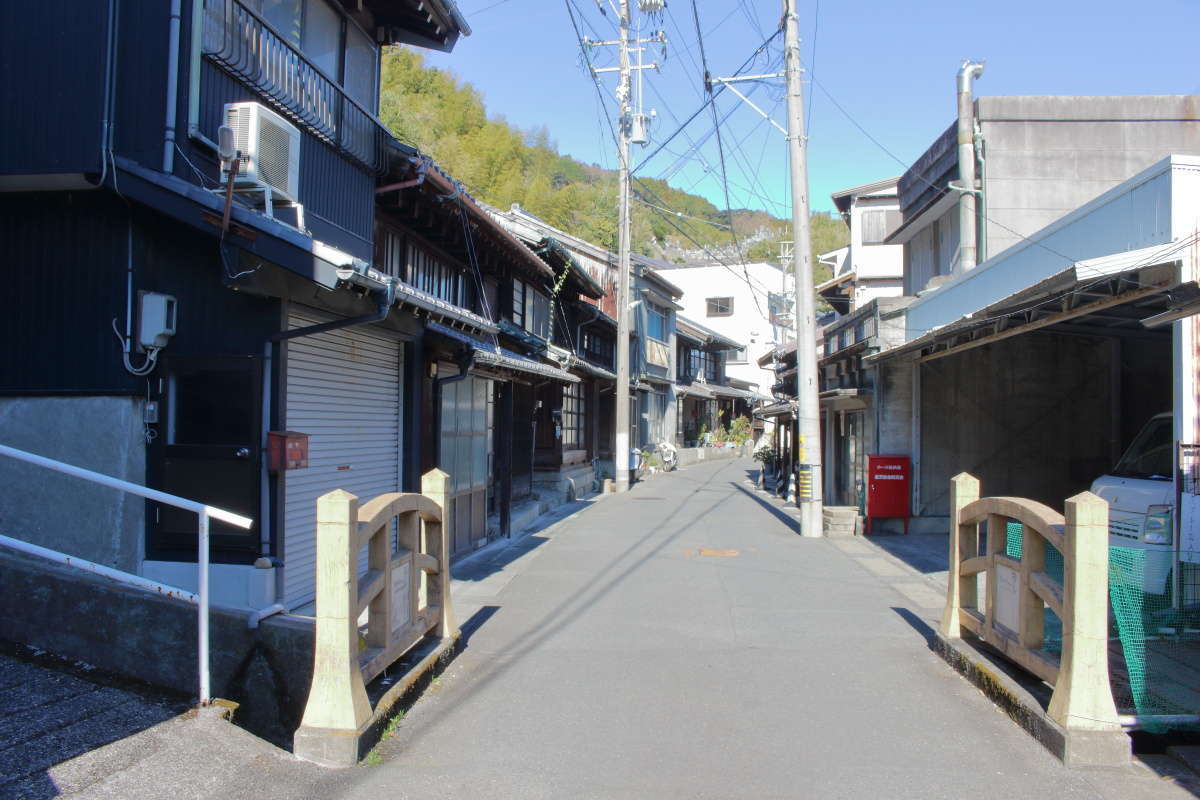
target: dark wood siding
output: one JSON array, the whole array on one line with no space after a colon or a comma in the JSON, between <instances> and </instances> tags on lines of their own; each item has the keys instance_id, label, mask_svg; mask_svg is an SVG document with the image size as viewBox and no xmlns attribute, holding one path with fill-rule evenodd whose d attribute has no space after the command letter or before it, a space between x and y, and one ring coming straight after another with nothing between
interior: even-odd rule
<instances>
[{"instance_id":1,"label":"dark wood siding","mask_svg":"<svg viewBox=\"0 0 1200 800\"><path fill-rule=\"evenodd\" d=\"M126 312L127 244L132 213L133 289L173 294L178 300L177 332L167 348L174 355L258 355L267 336L280 326L280 301L241 294L224 286L217 241L139 207L131 209L107 192L31 195L0 195L0 239L7 247L0 273L7 291L8 309L0 318L0 333L7 345L0 367L0 394L145 394L147 381L131 376L122 366L120 345L112 330L113 318L123 332Z\"/></svg>"},{"instance_id":2,"label":"dark wood siding","mask_svg":"<svg viewBox=\"0 0 1200 800\"><path fill-rule=\"evenodd\" d=\"M100 172L107 30L107 3L72 0L40 0L34 3L0 2L0 101L3 145L0 149L0 174L80 173Z\"/></svg>"},{"instance_id":3,"label":"dark wood siding","mask_svg":"<svg viewBox=\"0 0 1200 800\"><path fill-rule=\"evenodd\" d=\"M368 261L372 258L375 176L364 172L305 130L301 129L300 178L300 201L304 206L307 226L317 239ZM222 124L223 105L227 103L249 101L264 102L255 92L205 60L201 69L199 132L213 140L217 139L217 128ZM208 152L200 148L189 148L193 160L205 164L210 175L216 176L215 163Z\"/></svg>"}]
</instances>

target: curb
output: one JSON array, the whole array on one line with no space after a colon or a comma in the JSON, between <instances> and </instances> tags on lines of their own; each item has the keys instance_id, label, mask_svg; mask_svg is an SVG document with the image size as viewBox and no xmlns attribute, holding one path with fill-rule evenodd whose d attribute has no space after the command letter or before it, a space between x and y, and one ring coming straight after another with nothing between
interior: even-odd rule
<instances>
[{"instance_id":1,"label":"curb","mask_svg":"<svg viewBox=\"0 0 1200 800\"><path fill-rule=\"evenodd\" d=\"M1041 702L981 652L965 640L949 638L937 631L930 647L955 670L991 700L1023 730L1070 768L1087 767L1123 767L1132 765L1132 745L1128 735L1120 731L1107 732L1072 730L1065 729L1048 717Z\"/></svg>"}]
</instances>

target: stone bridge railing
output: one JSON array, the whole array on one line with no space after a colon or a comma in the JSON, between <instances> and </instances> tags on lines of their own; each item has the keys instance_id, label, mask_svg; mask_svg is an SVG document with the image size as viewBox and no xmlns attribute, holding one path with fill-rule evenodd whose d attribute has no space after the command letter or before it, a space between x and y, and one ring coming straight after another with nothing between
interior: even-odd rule
<instances>
[{"instance_id":1,"label":"stone bridge railing","mask_svg":"<svg viewBox=\"0 0 1200 800\"><path fill-rule=\"evenodd\" d=\"M350 766L358 761L368 730L377 722L365 686L429 633L448 641L457 635L450 595L448 528L443 522L448 475L435 469L423 477L421 494L386 493L360 506L357 497L340 489L322 496L317 501L316 625L313 679L302 722L294 741L296 756L330 766ZM367 550L367 572L359 575L360 551ZM360 619L366 611L365 629L360 632Z\"/></svg>"},{"instance_id":2,"label":"stone bridge railing","mask_svg":"<svg viewBox=\"0 0 1200 800\"><path fill-rule=\"evenodd\" d=\"M951 480L951 521L947 597L940 628L942 636L953 641L968 631L1053 687L1053 696L1044 714L1062 730L1065 739L1104 740L1122 732L1110 685L1108 658L1108 510L1107 502L1087 491L1065 501L1065 515L1030 499L1006 497L980 497L980 481L964 472ZM1062 621L1061 649L1047 648L1046 608ZM1010 521L1021 524L1021 546L1019 558L1006 553L1006 531ZM1062 553L1061 580L1047 571L1047 544ZM982 593L977 576L987 575ZM981 524L986 522L986 536L981 536Z\"/></svg>"}]
</instances>

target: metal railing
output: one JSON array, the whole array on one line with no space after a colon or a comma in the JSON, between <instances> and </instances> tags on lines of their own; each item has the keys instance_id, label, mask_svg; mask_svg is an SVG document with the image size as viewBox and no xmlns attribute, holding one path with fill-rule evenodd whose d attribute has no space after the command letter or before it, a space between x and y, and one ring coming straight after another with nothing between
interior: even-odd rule
<instances>
[{"instance_id":1,"label":"metal railing","mask_svg":"<svg viewBox=\"0 0 1200 800\"><path fill-rule=\"evenodd\" d=\"M386 166L386 140L391 136L382 122L347 93L345 89L313 63L287 38L238 0L206 0L202 48L203 54L226 71L245 82L269 99L285 114L368 170L380 173Z\"/></svg>"},{"instance_id":2,"label":"metal railing","mask_svg":"<svg viewBox=\"0 0 1200 800\"><path fill-rule=\"evenodd\" d=\"M248 530L253 524L252 519L215 507L148 488L143 486L4 445L0 445L0 454L19 460L168 505L196 513L198 517L198 642L199 700L201 705L207 705L211 700L209 644L209 552L210 547L209 520L214 519ZM72 564L69 557L61 563ZM104 575L102 570L90 570Z\"/></svg>"}]
</instances>

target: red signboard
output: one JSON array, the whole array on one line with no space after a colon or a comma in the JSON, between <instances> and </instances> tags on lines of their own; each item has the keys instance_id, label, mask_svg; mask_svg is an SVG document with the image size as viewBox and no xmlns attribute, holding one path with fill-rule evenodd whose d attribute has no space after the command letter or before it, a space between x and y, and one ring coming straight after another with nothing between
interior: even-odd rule
<instances>
[{"instance_id":1,"label":"red signboard","mask_svg":"<svg viewBox=\"0 0 1200 800\"><path fill-rule=\"evenodd\" d=\"M904 522L904 533L908 533L908 527L911 469L911 462L909 456L883 455L868 455L868 483L865 531L870 534L872 518L901 518Z\"/></svg>"}]
</instances>

